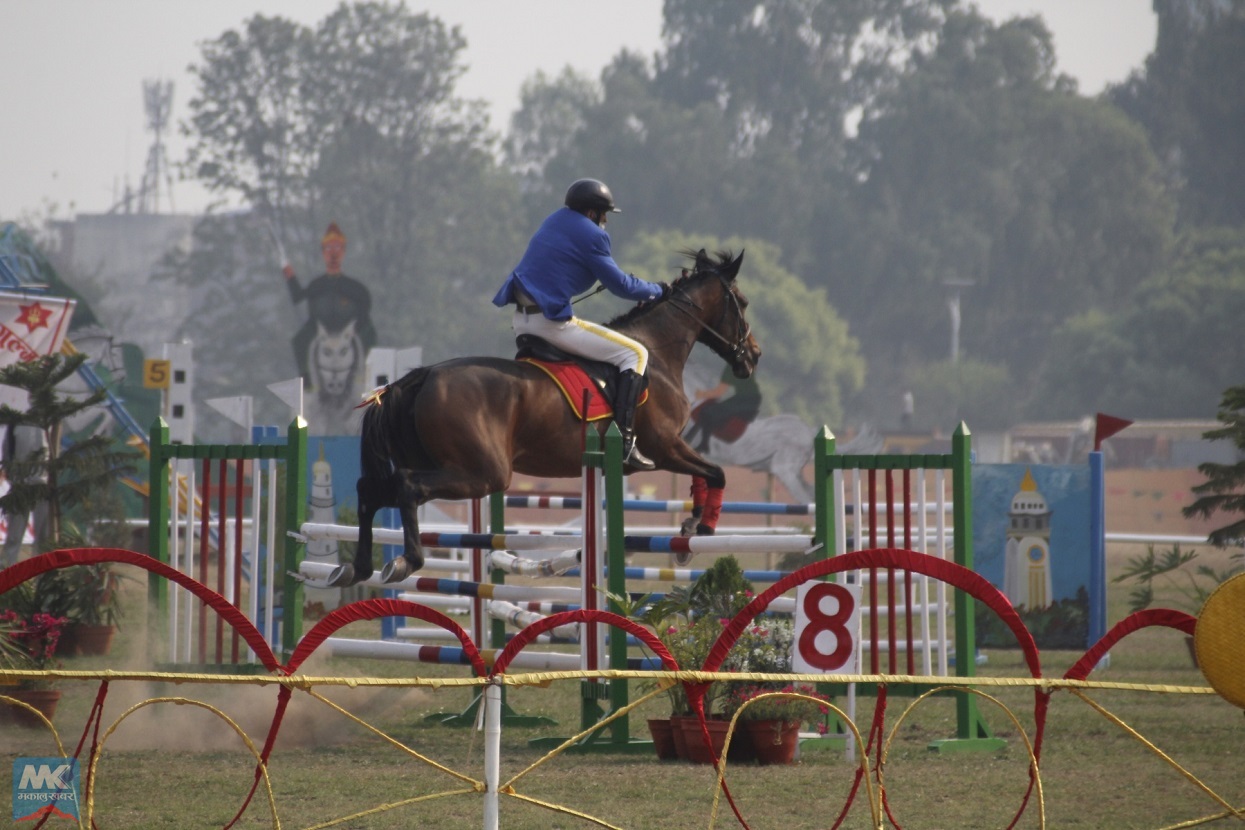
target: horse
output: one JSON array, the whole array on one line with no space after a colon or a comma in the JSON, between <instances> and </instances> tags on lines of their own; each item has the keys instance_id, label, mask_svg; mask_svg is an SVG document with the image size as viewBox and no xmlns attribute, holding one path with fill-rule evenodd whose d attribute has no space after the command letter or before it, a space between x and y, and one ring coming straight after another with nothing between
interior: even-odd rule
<instances>
[{"instance_id":1,"label":"horse","mask_svg":"<svg viewBox=\"0 0 1245 830\"><path fill-rule=\"evenodd\" d=\"M362 385L364 366L364 351L362 341L355 329L355 321L351 321L339 331L331 332L318 322L316 333L308 347L308 363L314 390L307 403L308 424L324 435L350 432L350 415L357 404Z\"/></svg>"},{"instance_id":2,"label":"horse","mask_svg":"<svg viewBox=\"0 0 1245 830\"><path fill-rule=\"evenodd\" d=\"M465 357L417 369L369 395L361 423L361 476L357 483L359 531L354 561L335 570L329 584L349 586L372 576L372 520L382 507L398 507L403 526L403 554L386 565L380 577L387 583L400 581L424 566L416 509L432 499L475 499L507 489L514 472L541 477L566 478L581 475L581 423L551 379L540 369L526 362L490 357ZM698 454L680 435L691 409L683 387L683 369L695 344L700 341L724 359L738 378L751 376L762 353L745 315L748 300L735 284L743 258L724 251L712 256L686 251L694 266L673 282L667 298L637 305L606 325L644 344L649 349L648 400L638 409L635 426L639 448L662 470L694 477L693 496L699 507L697 534L712 534L719 515L726 478L721 467ZM604 431L609 421L600 421L597 428Z\"/></svg>"}]
</instances>

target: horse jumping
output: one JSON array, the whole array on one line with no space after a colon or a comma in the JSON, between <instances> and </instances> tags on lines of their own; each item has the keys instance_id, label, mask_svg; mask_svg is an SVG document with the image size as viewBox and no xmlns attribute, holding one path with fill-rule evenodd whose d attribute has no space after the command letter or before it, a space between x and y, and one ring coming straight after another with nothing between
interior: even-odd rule
<instances>
[{"instance_id":1,"label":"horse jumping","mask_svg":"<svg viewBox=\"0 0 1245 830\"><path fill-rule=\"evenodd\" d=\"M352 585L372 575L372 520L381 507L398 507L403 525L404 552L381 572L384 582L398 582L421 568L424 561L416 510L430 499L476 499L508 488L513 472L542 477L565 478L581 475L580 423L551 379L532 364L497 358L471 356L417 369L370 396L361 427L361 477L358 482L359 539L353 563L340 566L330 578L330 585ZM714 533L726 480L722 468L699 455L680 435L691 411L683 386L683 370L695 344L700 341L724 359L738 378L750 377L762 352L744 315L749 302L734 283L744 256L721 252L711 258L702 250L692 255L694 267L673 283L669 298L637 306L607 324L649 348L649 399L637 412L636 429L639 448L662 470L693 476L699 487L692 488L700 516L688 522L700 536Z\"/></svg>"}]
</instances>

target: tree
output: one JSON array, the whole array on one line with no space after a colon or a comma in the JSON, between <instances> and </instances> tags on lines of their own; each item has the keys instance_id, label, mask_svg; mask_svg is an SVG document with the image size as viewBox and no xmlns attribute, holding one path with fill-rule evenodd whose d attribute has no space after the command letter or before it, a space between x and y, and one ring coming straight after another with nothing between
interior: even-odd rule
<instances>
[{"instance_id":1,"label":"tree","mask_svg":"<svg viewBox=\"0 0 1245 830\"><path fill-rule=\"evenodd\" d=\"M439 359L472 347L480 311L522 242L517 180L497 167L483 103L463 101L453 95L465 42L459 31L426 14L412 14L402 3L364 2L341 5L312 29L280 18L255 17L204 46L202 63L191 69L200 82L186 129L192 139L186 167L217 193L239 197L254 210L251 225L233 224L247 239L222 240L219 229L208 233L239 268L224 285L225 293L251 297L253 275L271 274L267 292L284 300L276 259L266 239L269 223L285 244L299 273L316 273L315 242L330 219L345 229L351 244L346 269L370 287L375 297L373 318L383 346L423 345L426 359ZM186 259L177 276L192 283L215 280L209 258ZM221 363L242 365L241 342L228 343Z\"/></svg>"},{"instance_id":2,"label":"tree","mask_svg":"<svg viewBox=\"0 0 1245 830\"><path fill-rule=\"evenodd\" d=\"M743 251L747 252L738 285L750 301L747 314L763 353L756 375L769 410L795 413L815 425L842 425L848 400L863 386L866 367L848 327L827 301L823 291L811 289L780 265L781 253L767 242L739 237L721 239L700 235L669 232L642 236L627 247L620 262L646 279L669 281L686 262L678 252L698 249Z\"/></svg>"},{"instance_id":3,"label":"tree","mask_svg":"<svg viewBox=\"0 0 1245 830\"><path fill-rule=\"evenodd\" d=\"M1013 424L1017 410L1017 387L1005 366L980 360L962 359L957 362L943 361L932 362L910 369L903 386L912 392L916 403L915 420L919 428L937 430L948 436L962 420L975 429L1005 429Z\"/></svg>"},{"instance_id":4,"label":"tree","mask_svg":"<svg viewBox=\"0 0 1245 830\"><path fill-rule=\"evenodd\" d=\"M709 4L693 0L671 0L664 5L664 48L655 82L661 97L690 109L707 102L723 110L732 128L734 150L742 157L769 140L795 150L804 162L840 154L852 110L871 107L876 95L893 83L922 42L936 35L947 11L957 0L870 0L848 3L825 0L730 0Z\"/></svg>"},{"instance_id":5,"label":"tree","mask_svg":"<svg viewBox=\"0 0 1245 830\"><path fill-rule=\"evenodd\" d=\"M1245 11L1239 3L1154 3L1158 21L1158 36L1155 51L1147 58L1143 72L1134 74L1124 83L1108 91L1108 97L1144 126L1180 197L1183 221L1192 224L1238 226L1245 223L1245 196L1239 184L1245 177L1245 100L1236 92L1245 82Z\"/></svg>"},{"instance_id":6,"label":"tree","mask_svg":"<svg viewBox=\"0 0 1245 830\"><path fill-rule=\"evenodd\" d=\"M1186 232L1179 240L1170 266L1141 285L1130 299L1114 312L1092 311L1071 317L1057 330L1037 387L1033 410L1040 417L1076 417L1095 410L1127 412L1134 417L1164 418L1202 416L1209 411L1221 390L1231 385L1239 373L1238 327L1245 312L1245 234L1225 229Z\"/></svg>"},{"instance_id":7,"label":"tree","mask_svg":"<svg viewBox=\"0 0 1245 830\"><path fill-rule=\"evenodd\" d=\"M62 446L62 425L70 417L100 403L107 394L102 390L82 399L59 394L57 386L76 371L88 358L83 353L69 357L54 354L0 367L0 385L13 387L29 393L29 407L23 411L0 404L0 427L4 433L17 426L29 426L43 431L48 446L24 458L6 460L6 472L11 484L10 490L0 499L0 512L28 514L39 503L48 503L49 538L41 541L47 550L86 543L85 521L95 516L81 516L82 525L67 522L74 508L90 503L102 492L114 491L119 477L132 471L133 452L114 449L112 438L98 435L82 438L67 446Z\"/></svg>"},{"instance_id":8,"label":"tree","mask_svg":"<svg viewBox=\"0 0 1245 830\"><path fill-rule=\"evenodd\" d=\"M822 282L855 326L873 365L918 373L932 354L946 354L948 283L971 281L962 294L962 350L968 356L1002 365L1023 390L1041 366L1055 330L1069 316L1095 308L1113 311L1162 265L1169 245L1172 211L1154 158L1141 131L1111 106L1076 96L1068 80L1056 74L1050 35L1038 19L1018 19L996 26L972 12L951 14L935 49L914 59L912 70L861 124L853 158L853 185L843 223L817 239L818 260L830 263ZM889 387L883 400L897 400L900 389ZM875 383L888 388L894 379L874 376Z\"/></svg>"},{"instance_id":9,"label":"tree","mask_svg":"<svg viewBox=\"0 0 1245 830\"><path fill-rule=\"evenodd\" d=\"M1236 542L1245 537L1245 460L1234 464L1204 463L1197 468L1208 480L1192 488L1198 499L1181 510L1185 516L1208 518L1216 513L1235 514L1239 516L1230 523L1211 532L1209 538L1212 543L1221 546ZM1204 437L1211 440L1231 440L1241 456L1245 458L1245 386L1238 385L1225 389L1217 417L1224 426L1204 433Z\"/></svg>"}]
</instances>

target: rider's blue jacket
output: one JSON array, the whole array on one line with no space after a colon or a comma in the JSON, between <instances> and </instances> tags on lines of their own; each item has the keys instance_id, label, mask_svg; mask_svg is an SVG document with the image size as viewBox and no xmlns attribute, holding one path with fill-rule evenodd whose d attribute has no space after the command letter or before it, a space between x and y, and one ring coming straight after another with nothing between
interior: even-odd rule
<instances>
[{"instance_id":1,"label":"rider's blue jacket","mask_svg":"<svg viewBox=\"0 0 1245 830\"><path fill-rule=\"evenodd\" d=\"M612 258L608 233L586 216L564 206L547 217L530 241L524 256L492 300L498 307L517 302L516 287L522 287L549 320L564 320L573 316L571 301L574 296L588 290L599 282L613 294L636 301L654 300L661 295L661 286L635 277L622 271Z\"/></svg>"}]
</instances>

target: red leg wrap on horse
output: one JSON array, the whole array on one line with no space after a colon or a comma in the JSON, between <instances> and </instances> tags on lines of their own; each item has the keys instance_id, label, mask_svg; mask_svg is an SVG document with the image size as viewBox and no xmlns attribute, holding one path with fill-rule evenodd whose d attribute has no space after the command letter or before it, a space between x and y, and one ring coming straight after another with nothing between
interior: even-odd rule
<instances>
[{"instance_id":1,"label":"red leg wrap on horse","mask_svg":"<svg viewBox=\"0 0 1245 830\"><path fill-rule=\"evenodd\" d=\"M707 480L702 477L693 476L690 491L692 503L692 515L698 518L701 516L706 502L708 490Z\"/></svg>"},{"instance_id":2,"label":"red leg wrap on horse","mask_svg":"<svg viewBox=\"0 0 1245 830\"><path fill-rule=\"evenodd\" d=\"M717 523L721 513L724 494L724 488L708 488L703 512L700 518L700 522L710 528L716 528Z\"/></svg>"}]
</instances>

